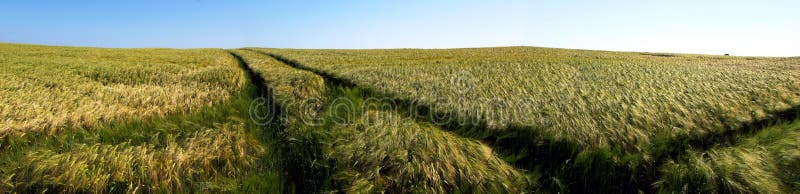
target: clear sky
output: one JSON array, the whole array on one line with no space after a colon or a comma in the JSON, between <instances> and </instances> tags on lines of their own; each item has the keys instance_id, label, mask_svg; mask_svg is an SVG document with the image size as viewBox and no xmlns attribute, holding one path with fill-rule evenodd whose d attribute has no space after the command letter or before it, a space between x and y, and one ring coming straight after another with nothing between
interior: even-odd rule
<instances>
[{"instance_id":1,"label":"clear sky","mask_svg":"<svg viewBox=\"0 0 800 194\"><path fill-rule=\"evenodd\" d=\"M178 48L211 47L230 48L248 46L292 48L440 48L526 45L531 46L610 50L720 54L774 56L800 56L800 0L766 1L712 1L633 1L435 1L410 0L398 1L259 1L183 0L165 1L143 0L136 1L94 0L58 1L20 0L0 2L0 42L7 42L58 45L112 47L169 47Z\"/></svg>"}]
</instances>

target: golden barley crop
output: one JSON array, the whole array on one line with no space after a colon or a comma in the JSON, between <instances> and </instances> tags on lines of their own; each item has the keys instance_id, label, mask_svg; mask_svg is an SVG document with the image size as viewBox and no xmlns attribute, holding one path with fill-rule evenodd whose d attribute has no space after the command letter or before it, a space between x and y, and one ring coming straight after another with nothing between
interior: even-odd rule
<instances>
[{"instance_id":1,"label":"golden barley crop","mask_svg":"<svg viewBox=\"0 0 800 194\"><path fill-rule=\"evenodd\" d=\"M53 150L34 150L27 153L22 160L27 161L18 165L18 173L15 178L26 181L19 183L18 187L32 187L36 185L58 185L63 191L76 192L108 192L114 189L130 192L175 191L189 191L198 189L197 184L216 176L232 176L241 175L242 171L254 166L258 156L265 151L254 138L245 133L243 123L232 122L193 133L187 138L177 141L175 137L167 137L165 147L156 147L150 144L132 146L126 143L112 145L108 144L76 144L70 151L60 153Z\"/></svg>"},{"instance_id":2,"label":"golden barley crop","mask_svg":"<svg viewBox=\"0 0 800 194\"><path fill-rule=\"evenodd\" d=\"M188 50L166 49L113 49L39 46L10 44L0 44L0 93L0 133L35 131L56 131L64 127L90 127L102 122L123 119L142 119L151 116L161 116L171 113L181 112L226 101L231 95L240 90L246 81L244 75L230 55L219 49L192 49Z\"/></svg>"},{"instance_id":3,"label":"golden barley crop","mask_svg":"<svg viewBox=\"0 0 800 194\"><path fill-rule=\"evenodd\" d=\"M4 81L0 83L0 121L0 192L42 192L51 191L68 193L165 192L253 191L265 188L280 191L282 184L278 162L278 150L263 128L251 121L247 111L257 92L233 56L221 49L111 49L0 44L0 76Z\"/></svg>"}]
</instances>

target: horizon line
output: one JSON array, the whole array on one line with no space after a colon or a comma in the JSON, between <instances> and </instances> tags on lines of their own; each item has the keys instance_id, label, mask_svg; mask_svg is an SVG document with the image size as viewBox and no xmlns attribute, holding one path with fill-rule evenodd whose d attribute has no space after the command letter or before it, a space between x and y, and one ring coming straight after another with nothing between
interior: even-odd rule
<instances>
[{"instance_id":1,"label":"horizon line","mask_svg":"<svg viewBox=\"0 0 800 194\"><path fill-rule=\"evenodd\" d=\"M463 49L499 48L520 47L527 47L540 48L573 50L588 51L607 52L630 53L649 53L664 54L687 55L726 56L727 53L718 54L700 53L672 52L668 51L646 51L602 49L580 48L571 48L544 46L528 45L492 45L468 47L381 47L359 48L343 48L321 47L312 48L292 47L277 47L255 46L229 47L112 47L83 45L66 45L44 44L34 43L8 42L0 41L0 44L11 44L37 46L64 47L93 48L106 49L222 49L259 48L286 49L311 50L394 50L392 49L401 50L406 49L429 50ZM731 57L759 57L782 58L793 58L800 57L800 55L736 55L730 54Z\"/></svg>"}]
</instances>

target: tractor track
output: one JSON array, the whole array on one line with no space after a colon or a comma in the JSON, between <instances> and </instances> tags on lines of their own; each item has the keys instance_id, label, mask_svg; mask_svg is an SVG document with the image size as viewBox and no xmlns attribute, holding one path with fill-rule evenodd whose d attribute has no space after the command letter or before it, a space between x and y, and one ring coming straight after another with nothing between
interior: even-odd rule
<instances>
[{"instance_id":1,"label":"tractor track","mask_svg":"<svg viewBox=\"0 0 800 194\"><path fill-rule=\"evenodd\" d=\"M671 149L654 156L654 161L643 164L634 168L643 170L634 170L624 164L599 163L594 166L583 166L573 167L563 161L575 161L579 154L587 151L592 152L597 150L586 148L571 142L549 138L549 134L545 134L538 130L527 127L513 126L503 129L504 133L514 135L500 137L496 134L490 134L482 133L487 127L485 123L480 122L476 125L467 125L452 118L453 113L445 112L422 103L409 99L399 98L395 95L367 87L360 86L352 81L341 78L333 74L306 66L296 61L271 53L255 49L245 48L247 50L270 57L294 68L314 73L324 78L325 82L339 85L350 88L357 88L367 92L367 96L378 98L399 107L408 109L401 112L421 122L429 123L439 127L443 130L453 132L463 137L480 140L496 150L499 155L509 156L522 149L528 151L528 155L511 163L519 168L531 171L545 169L544 174L565 176L573 182L568 184L570 191L592 191L598 183L613 187L612 191L635 192L641 191L650 192L655 192L652 184L662 175L658 169L661 165L670 160L680 158L691 151L704 152L717 146L733 146L742 139L753 135L762 129L783 122L788 122L800 118L800 106L771 114L769 118L743 124L738 127L732 128L700 137L689 137L675 138L656 143L655 147L667 147ZM612 177L586 177L593 174L570 172L579 171L607 174ZM589 159L595 161L609 158L600 158ZM603 179L614 178L618 181L609 181ZM564 184L562 183L545 183L549 184ZM620 185L615 187L611 185Z\"/></svg>"}]
</instances>

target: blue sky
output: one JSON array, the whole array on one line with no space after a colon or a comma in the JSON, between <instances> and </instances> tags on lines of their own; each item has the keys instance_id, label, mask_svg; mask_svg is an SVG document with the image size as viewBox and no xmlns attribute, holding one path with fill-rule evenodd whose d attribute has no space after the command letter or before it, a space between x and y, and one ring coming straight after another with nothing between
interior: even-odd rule
<instances>
[{"instance_id":1,"label":"blue sky","mask_svg":"<svg viewBox=\"0 0 800 194\"><path fill-rule=\"evenodd\" d=\"M212 47L231 48L248 46L292 48L441 48L527 45L532 46L610 50L721 54L775 56L800 56L800 0L770 1L497 1L283 1L214 1L210 0L142 1L50 1L30 0L26 1L3 2L0 6L0 42L107 47L168 47L179 48Z\"/></svg>"}]
</instances>

